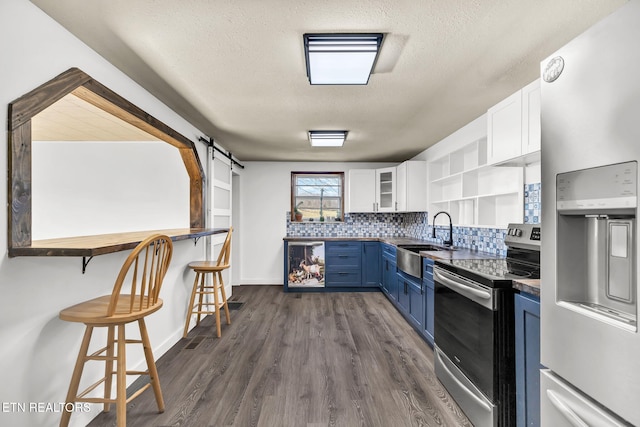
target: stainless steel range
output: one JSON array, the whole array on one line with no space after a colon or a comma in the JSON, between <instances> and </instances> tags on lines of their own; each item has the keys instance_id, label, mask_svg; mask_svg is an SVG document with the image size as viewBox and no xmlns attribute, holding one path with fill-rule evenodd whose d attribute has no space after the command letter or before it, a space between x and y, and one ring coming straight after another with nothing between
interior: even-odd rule
<instances>
[{"instance_id":1,"label":"stainless steel range","mask_svg":"<svg viewBox=\"0 0 640 427\"><path fill-rule=\"evenodd\" d=\"M436 261L434 269L435 293L435 368L437 376L471 421L476 427L493 426L509 427L515 425L515 376L513 279L535 279L540 277L540 226L528 224L510 224L505 239L508 249L506 259L487 259Z\"/></svg>"}]
</instances>

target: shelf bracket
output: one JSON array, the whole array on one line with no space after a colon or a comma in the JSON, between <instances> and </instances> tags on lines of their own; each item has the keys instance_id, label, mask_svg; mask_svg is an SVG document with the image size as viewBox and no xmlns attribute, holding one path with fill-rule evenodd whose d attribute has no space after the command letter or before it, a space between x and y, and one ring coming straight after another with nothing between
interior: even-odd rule
<instances>
[{"instance_id":1,"label":"shelf bracket","mask_svg":"<svg viewBox=\"0 0 640 427\"><path fill-rule=\"evenodd\" d=\"M90 256L87 260L87 257L83 256L82 259L82 274L85 274L86 270L86 268L89 263L93 258L93 256Z\"/></svg>"},{"instance_id":2,"label":"shelf bracket","mask_svg":"<svg viewBox=\"0 0 640 427\"><path fill-rule=\"evenodd\" d=\"M199 237L195 237L194 240L194 245L195 247L202 236L197 236Z\"/></svg>"}]
</instances>

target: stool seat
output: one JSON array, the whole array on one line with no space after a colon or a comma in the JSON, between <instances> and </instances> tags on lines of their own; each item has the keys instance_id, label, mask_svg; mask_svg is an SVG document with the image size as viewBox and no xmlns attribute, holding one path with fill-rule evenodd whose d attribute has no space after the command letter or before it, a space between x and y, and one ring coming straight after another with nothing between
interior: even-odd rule
<instances>
[{"instance_id":1,"label":"stool seat","mask_svg":"<svg viewBox=\"0 0 640 427\"><path fill-rule=\"evenodd\" d=\"M208 272L221 271L230 267L230 265L220 265L216 262L212 261L195 261L188 264L189 268L193 269L195 271Z\"/></svg>"},{"instance_id":2,"label":"stool seat","mask_svg":"<svg viewBox=\"0 0 640 427\"><path fill-rule=\"evenodd\" d=\"M65 321L89 324L96 326L132 322L144 317L162 308L163 302L159 297L154 304L150 304L150 299L146 296L123 294L116 304L113 316L108 316L108 309L111 302L111 295L102 296L91 300L85 301L60 311L59 318ZM143 306L141 310L132 313L130 312L131 300L134 306Z\"/></svg>"},{"instance_id":3,"label":"stool seat","mask_svg":"<svg viewBox=\"0 0 640 427\"><path fill-rule=\"evenodd\" d=\"M230 317L223 280L222 271L230 267L229 261L231 237L233 228L230 228L225 239L223 246L219 254L217 261L195 261L188 264L188 267L194 270L196 274L190 298L184 330L183 337L187 337L192 315L196 315L196 326L200 325L200 321L203 314L215 314L216 320L217 337L221 337L220 310L224 308L227 324L230 324ZM209 273L212 275L212 284L206 284L206 278ZM210 299L205 295L213 295L215 301L210 303Z\"/></svg>"}]
</instances>

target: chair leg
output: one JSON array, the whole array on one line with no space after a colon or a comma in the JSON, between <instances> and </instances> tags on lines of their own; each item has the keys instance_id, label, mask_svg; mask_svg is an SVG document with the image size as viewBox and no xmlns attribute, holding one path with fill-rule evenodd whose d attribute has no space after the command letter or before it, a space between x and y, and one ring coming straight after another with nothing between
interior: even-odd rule
<instances>
[{"instance_id":1,"label":"chair leg","mask_svg":"<svg viewBox=\"0 0 640 427\"><path fill-rule=\"evenodd\" d=\"M188 330L194 307L195 299L199 278L199 273L196 272L194 283L191 294L189 306L187 312L185 326L183 335L183 339L187 337Z\"/></svg>"},{"instance_id":2,"label":"chair leg","mask_svg":"<svg viewBox=\"0 0 640 427\"><path fill-rule=\"evenodd\" d=\"M75 402L76 399L80 381L82 374L92 334L93 328L92 326L86 326L84 335L76 362L65 402L66 402L60 423L60 427L64 427L68 426L70 419L71 413L65 409L73 405L66 405Z\"/></svg>"},{"instance_id":3,"label":"chair leg","mask_svg":"<svg viewBox=\"0 0 640 427\"><path fill-rule=\"evenodd\" d=\"M224 281L223 282L222 272L218 272L220 285L222 296L223 302L226 318L227 324L230 325L231 324L230 319L230 315L227 303Z\"/></svg>"},{"instance_id":4,"label":"chair leg","mask_svg":"<svg viewBox=\"0 0 640 427\"><path fill-rule=\"evenodd\" d=\"M199 326L201 319L203 308L203 298L205 290L206 274L204 273L198 273L196 274L200 276L200 282L198 304L198 310L197 317L196 326Z\"/></svg>"},{"instance_id":5,"label":"chair leg","mask_svg":"<svg viewBox=\"0 0 640 427\"><path fill-rule=\"evenodd\" d=\"M126 427L126 348L125 325L123 324L118 325L117 350L117 368L116 381L117 385L116 400L116 411L117 427Z\"/></svg>"},{"instance_id":6,"label":"chair leg","mask_svg":"<svg viewBox=\"0 0 640 427\"><path fill-rule=\"evenodd\" d=\"M109 412L111 404L107 401L111 399L111 393L113 373L113 360L115 341L115 326L108 326L108 332L106 354L107 359L105 363L105 377L104 396L105 400L103 410L105 412Z\"/></svg>"},{"instance_id":7,"label":"chair leg","mask_svg":"<svg viewBox=\"0 0 640 427\"><path fill-rule=\"evenodd\" d=\"M144 353L147 364L150 377L150 381L152 385L157 403L159 412L164 412L165 408L164 402L161 389L157 370L150 343L146 326L144 319L139 319L138 324L139 322L140 333L143 344Z\"/></svg>"},{"instance_id":8,"label":"chair leg","mask_svg":"<svg viewBox=\"0 0 640 427\"><path fill-rule=\"evenodd\" d=\"M217 337L220 338L221 336L221 329L220 310L221 306L219 302L219 295L218 289L219 285L217 275L213 273L213 287L214 295L215 315L216 319Z\"/></svg>"}]
</instances>

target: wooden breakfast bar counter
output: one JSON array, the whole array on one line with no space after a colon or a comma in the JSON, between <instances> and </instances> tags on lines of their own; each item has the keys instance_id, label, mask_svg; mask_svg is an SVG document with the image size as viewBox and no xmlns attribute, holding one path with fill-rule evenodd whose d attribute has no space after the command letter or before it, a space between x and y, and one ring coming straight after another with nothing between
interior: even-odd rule
<instances>
[{"instance_id":1,"label":"wooden breakfast bar counter","mask_svg":"<svg viewBox=\"0 0 640 427\"><path fill-rule=\"evenodd\" d=\"M143 240L151 234L165 234L175 241L190 239L197 239L204 236L226 233L229 229L223 228L181 228L177 229L152 230L86 236L70 237L40 240L34 240L29 247L11 248L8 255L12 257L21 256L75 256L90 257L122 251L134 248Z\"/></svg>"}]
</instances>

